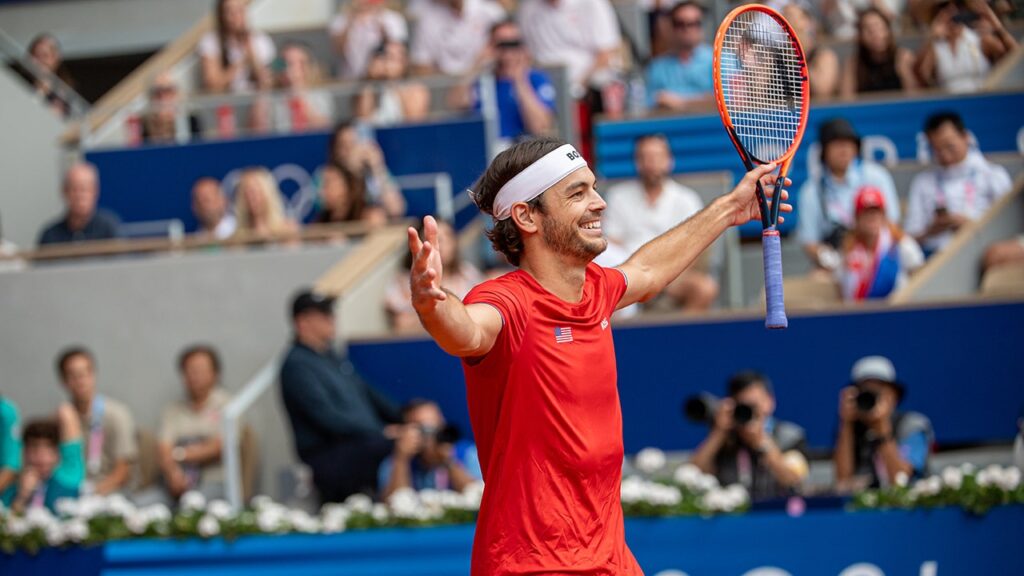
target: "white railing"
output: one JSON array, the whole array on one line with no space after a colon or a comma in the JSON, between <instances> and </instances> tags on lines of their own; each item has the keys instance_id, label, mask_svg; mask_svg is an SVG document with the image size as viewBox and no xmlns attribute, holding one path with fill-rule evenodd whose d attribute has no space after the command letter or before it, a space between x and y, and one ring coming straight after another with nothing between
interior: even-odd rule
<instances>
[{"instance_id":1,"label":"white railing","mask_svg":"<svg viewBox=\"0 0 1024 576\"><path fill-rule=\"evenodd\" d=\"M240 422L242 416L276 380L281 359L275 358L269 362L251 379L244 385L242 389L225 407L222 418L222 455L224 463L226 495L229 503L236 510L240 510L244 504L241 463Z\"/></svg>"}]
</instances>

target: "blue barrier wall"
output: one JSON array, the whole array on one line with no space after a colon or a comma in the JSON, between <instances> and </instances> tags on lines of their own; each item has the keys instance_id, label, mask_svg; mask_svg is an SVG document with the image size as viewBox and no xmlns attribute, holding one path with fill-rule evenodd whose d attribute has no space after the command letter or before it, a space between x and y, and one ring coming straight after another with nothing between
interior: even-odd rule
<instances>
[{"instance_id":1,"label":"blue barrier wall","mask_svg":"<svg viewBox=\"0 0 1024 576\"><path fill-rule=\"evenodd\" d=\"M85 158L96 164L101 176L101 206L115 212L126 222L179 218L184 222L188 231L194 230L196 225L191 209L190 188L199 177L209 176L225 182L229 187L241 169L251 166L265 166L273 171L292 209L307 218L316 194L316 174L326 157L330 133L313 132L304 134L205 142L170 146L143 146L138 148L92 151ZM444 172L451 176L455 193L470 187L486 166L486 152L482 120L474 119L377 129L376 136L390 169L396 175ZM410 210L414 215L433 211L432 191L425 194L410 195Z\"/></svg>"},{"instance_id":2,"label":"blue barrier wall","mask_svg":"<svg viewBox=\"0 0 1024 576\"><path fill-rule=\"evenodd\" d=\"M831 448L837 420L838 392L848 381L850 365L863 355L882 354L891 358L909 390L903 407L923 412L932 419L939 444L1012 439L1024 394L1020 370L1021 344L1024 340L1024 303L1013 303L820 315L793 315L788 331L765 331L763 319L622 327L615 329L620 394L624 418L624 436L627 453L649 446L678 450L694 448L704 437L705 428L682 420L680 406L686 397L704 389L721 394L729 374L748 367L766 372L775 384L778 402L777 416L805 426L811 447ZM437 399L450 420L469 431L463 376L460 364L427 339L383 342L352 342L349 348L352 360L367 379L400 400L423 396Z\"/></svg>"},{"instance_id":3,"label":"blue barrier wall","mask_svg":"<svg viewBox=\"0 0 1024 576\"><path fill-rule=\"evenodd\" d=\"M970 517L958 509L852 513L837 511L812 512L797 519L778 513L757 513L739 517L654 519L627 519L626 540L647 575L752 576L760 569L760 576L929 576L966 575L1009 576L1024 574L1024 556L1018 552L1024 506L994 509L985 518ZM463 576L468 573L473 532L471 525L425 529L383 530L324 536L247 537L228 544L222 540L144 541L113 542L101 549L45 552L38 558L0 556L0 574L74 574L84 576L222 576L244 574L248 576L313 575L380 576ZM103 563L97 570L97 556Z\"/></svg>"},{"instance_id":4,"label":"blue barrier wall","mask_svg":"<svg viewBox=\"0 0 1024 576\"><path fill-rule=\"evenodd\" d=\"M880 154L887 150L892 161L917 159L926 149L921 133L926 116L940 110L955 110L961 114L984 152L1020 151L1024 122L1024 92L1006 94L986 94L814 106L810 109L806 134L793 161L790 172L793 196L806 179L810 162L817 162L817 154L809 155L817 140L818 127L822 121L838 116L848 118L865 140L866 148ZM675 170L680 173L700 171L729 170L741 176L743 166L717 114L699 116L665 117L600 123L595 126L595 156L600 175L606 178L634 178L633 142L640 134L663 133L669 140L675 159ZM787 230L795 226L799 213L782 225ZM1008 113L993 114L993 109Z\"/></svg>"}]
</instances>

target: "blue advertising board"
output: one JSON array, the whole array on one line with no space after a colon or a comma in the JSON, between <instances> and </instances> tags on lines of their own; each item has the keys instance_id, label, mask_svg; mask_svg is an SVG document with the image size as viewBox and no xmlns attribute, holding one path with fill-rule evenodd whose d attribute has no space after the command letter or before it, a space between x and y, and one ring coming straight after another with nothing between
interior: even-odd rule
<instances>
[{"instance_id":1,"label":"blue advertising board","mask_svg":"<svg viewBox=\"0 0 1024 576\"><path fill-rule=\"evenodd\" d=\"M958 509L849 513L837 510L812 512L796 519L777 512L713 518L626 519L626 541L647 576L1018 576L1024 573L1024 556L1019 551L1024 506L995 509L983 517L971 517ZM238 574L252 576L291 574L306 576L343 574L353 576L463 576L469 573L473 531L472 525L430 528L359 531L328 536L308 535L244 537L230 543L221 539L172 541L150 540L112 542L101 548L45 551L38 557L0 555L0 574L74 574L84 576L204 576Z\"/></svg>"},{"instance_id":2,"label":"blue advertising board","mask_svg":"<svg viewBox=\"0 0 1024 576\"><path fill-rule=\"evenodd\" d=\"M124 222L181 219L189 231L195 230L196 223L191 211L191 187L200 177L212 177L221 181L230 195L241 169L252 166L265 166L274 174L293 214L302 219L311 218L317 193L317 172L326 160L330 132L312 132L302 134L247 138L166 146L145 146L134 148L90 151L85 158L98 166L101 180L100 206L117 213ZM483 123L478 117L435 123L408 125L376 129L376 137L390 169L395 176L430 173L447 173L451 177L454 191L467 189L483 171L487 162ZM432 211L431 194L410 195L411 214Z\"/></svg>"},{"instance_id":3,"label":"blue advertising board","mask_svg":"<svg viewBox=\"0 0 1024 576\"><path fill-rule=\"evenodd\" d=\"M792 314L788 331L765 331L762 318L616 327L614 333L625 446L631 454L651 445L667 450L692 450L705 438L706 427L683 420L680 408L687 397L703 390L722 395L728 376L744 368L764 371L773 381L777 397L777 416L804 426L810 447L831 449L836 431L839 389L848 384L851 365L862 356L880 354L891 358L908 392L901 408L919 411L931 418L939 445L1012 440L1024 395L1019 369L1020 343L1024 341L1024 303L884 310L849 314ZM416 396L437 399L449 420L470 431L461 363L425 339L406 340L350 342L349 355L364 377L402 402Z\"/></svg>"},{"instance_id":4,"label":"blue advertising board","mask_svg":"<svg viewBox=\"0 0 1024 576\"><path fill-rule=\"evenodd\" d=\"M811 104L805 136L794 158L790 171L794 204L799 186L810 176L819 174L820 159L816 133L822 122L835 117L843 117L850 121L862 137L864 155L889 164L907 160L925 160L928 156L927 144L922 134L923 124L930 114L945 109L960 113L982 152L1024 151L1024 92L1014 92L916 98L817 105ZM722 170L732 171L739 177L743 172L743 165L724 129L717 114L696 116L660 117L598 123L594 129L596 140L595 152L598 171L602 177L611 179L630 178L636 175L633 157L634 139L643 134L662 133L668 138L675 160L675 172L680 173ZM787 230L796 224L799 214L793 214L782 227Z\"/></svg>"}]
</instances>

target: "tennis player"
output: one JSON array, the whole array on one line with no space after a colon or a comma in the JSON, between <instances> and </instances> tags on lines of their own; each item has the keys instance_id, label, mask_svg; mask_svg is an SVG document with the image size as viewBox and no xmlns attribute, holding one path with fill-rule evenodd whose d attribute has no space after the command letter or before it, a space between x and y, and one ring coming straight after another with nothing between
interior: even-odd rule
<instances>
[{"instance_id":1,"label":"tennis player","mask_svg":"<svg viewBox=\"0 0 1024 576\"><path fill-rule=\"evenodd\" d=\"M470 414L486 487L477 524L471 567L473 575L538 574L633 575L643 573L625 543L620 491L624 446L610 318L615 310L655 295L688 267L726 228L760 218L755 195L755 178L768 183L773 165L761 166L748 173L734 190L640 249L618 268L603 268L591 262L608 245L601 231L601 214L607 205L595 189L595 175L574 147L556 139L543 138L518 144L498 155L478 182L472 195L480 210L495 219L490 241L518 270L477 286L462 301L445 289L434 218L424 219L424 240L410 227L409 247L415 259L411 272L412 303L425 327L443 350L462 359Z\"/></svg>"}]
</instances>

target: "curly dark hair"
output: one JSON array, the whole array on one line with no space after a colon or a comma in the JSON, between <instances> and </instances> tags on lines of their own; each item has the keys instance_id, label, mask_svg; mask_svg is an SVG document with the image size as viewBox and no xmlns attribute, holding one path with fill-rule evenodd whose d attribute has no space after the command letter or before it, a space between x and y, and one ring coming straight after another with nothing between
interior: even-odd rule
<instances>
[{"instance_id":1,"label":"curly dark hair","mask_svg":"<svg viewBox=\"0 0 1024 576\"><path fill-rule=\"evenodd\" d=\"M563 140L551 137L542 137L521 142L502 152L496 157L473 187L473 199L483 213L493 216L493 204L499 190L510 180L532 164L547 154L566 144ZM486 233L494 249L505 256L509 263L518 268L523 247L522 237L513 220L509 218L498 222ZM543 212L542 194L529 202L528 205Z\"/></svg>"}]
</instances>

